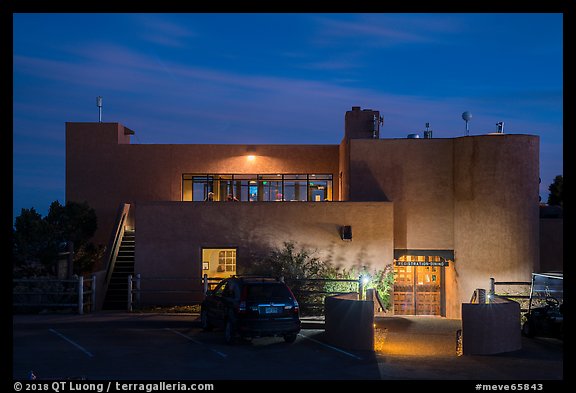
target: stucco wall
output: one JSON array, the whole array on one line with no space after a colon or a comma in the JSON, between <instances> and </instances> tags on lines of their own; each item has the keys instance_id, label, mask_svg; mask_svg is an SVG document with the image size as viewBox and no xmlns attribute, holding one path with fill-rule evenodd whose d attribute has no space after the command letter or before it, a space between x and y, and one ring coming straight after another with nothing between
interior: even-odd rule
<instances>
[{"instance_id":1,"label":"stucco wall","mask_svg":"<svg viewBox=\"0 0 576 393\"><path fill-rule=\"evenodd\" d=\"M510 134L484 135L446 139L345 139L341 145L132 145L122 125L115 123L66 123L66 201L86 201L97 210L99 228L94 240L105 244L109 239L118 206L123 202L135 202L134 224L137 230L137 272L159 276L200 275L200 247L238 247L238 266L248 263L251 254L290 240L319 249L321 254L337 263L383 264L392 262L393 249L427 249L454 250L455 260L446 271L446 313L449 318L459 318L461 302L468 302L475 288L487 288L490 276L499 281L529 281L531 272L539 268L539 225L538 216L539 140L537 136ZM224 203L181 202L182 173L228 173L247 174L270 173L331 173L333 177L333 200L339 200L339 171L343 173L344 198L354 202ZM353 242L343 242L337 229L342 225L353 225ZM245 158L249 154L257 157L252 162Z\"/></svg>"},{"instance_id":2,"label":"stucco wall","mask_svg":"<svg viewBox=\"0 0 576 393\"><path fill-rule=\"evenodd\" d=\"M395 222L394 235L394 247L400 249L453 249L453 172L452 139L396 139L366 140L354 139L349 141L350 151L350 201L393 201Z\"/></svg>"},{"instance_id":3,"label":"stucco wall","mask_svg":"<svg viewBox=\"0 0 576 393\"><path fill-rule=\"evenodd\" d=\"M499 281L530 281L532 270L537 269L539 254L539 214L538 193L539 171L539 140L538 136L497 134L458 138L454 139L454 233L455 267L459 285L460 301L467 302L476 288L488 288L490 276Z\"/></svg>"},{"instance_id":4,"label":"stucco wall","mask_svg":"<svg viewBox=\"0 0 576 393\"><path fill-rule=\"evenodd\" d=\"M130 144L130 136L124 134L124 126L117 123L66 123L66 200L87 202L96 209L99 227L94 240L104 244L108 241L117 209L120 203L148 201L180 201L182 193L182 173L257 174L279 174L318 173L333 175L333 199L338 200L338 180L339 162L338 145L188 145ZM247 155L254 155L255 159L251 161L247 159Z\"/></svg>"},{"instance_id":5,"label":"stucco wall","mask_svg":"<svg viewBox=\"0 0 576 393\"><path fill-rule=\"evenodd\" d=\"M490 276L502 281L528 281L533 269L537 269L539 256L538 219L539 137L526 135L490 134L449 139L405 139L369 140L353 139L349 141L350 156L349 197L351 201L394 201L394 249L443 249L454 250L455 260L446 271L445 289L446 293L446 315L450 318L460 318L460 303L469 301L475 288L487 288Z\"/></svg>"},{"instance_id":6,"label":"stucco wall","mask_svg":"<svg viewBox=\"0 0 576 393\"><path fill-rule=\"evenodd\" d=\"M542 272L563 271L563 218L540 218L540 266L538 272Z\"/></svg>"},{"instance_id":7,"label":"stucco wall","mask_svg":"<svg viewBox=\"0 0 576 393\"><path fill-rule=\"evenodd\" d=\"M237 269L239 273L248 265L253 255L267 254L271 248L282 247L284 241L294 241L298 246L317 250L317 256L338 265L348 266L358 264L379 269L392 262L393 254L392 234L393 222L392 203L315 202L271 203L261 202L245 203L167 202L142 202L135 205L136 243L136 258L135 271L145 277L199 277L201 273L201 247L237 247ZM341 241L339 228L343 225L352 225L353 241Z\"/></svg>"},{"instance_id":8,"label":"stucco wall","mask_svg":"<svg viewBox=\"0 0 576 393\"><path fill-rule=\"evenodd\" d=\"M482 304L462 303L462 347L464 355L485 355L516 351L522 349L520 314L520 306L517 302L511 301L504 301L487 304Z\"/></svg>"},{"instance_id":9,"label":"stucco wall","mask_svg":"<svg viewBox=\"0 0 576 393\"><path fill-rule=\"evenodd\" d=\"M349 140L344 137L339 146L339 170L338 183L334 183L336 188L336 184L338 184L340 199L342 201L346 201L350 200L349 195Z\"/></svg>"}]
</instances>

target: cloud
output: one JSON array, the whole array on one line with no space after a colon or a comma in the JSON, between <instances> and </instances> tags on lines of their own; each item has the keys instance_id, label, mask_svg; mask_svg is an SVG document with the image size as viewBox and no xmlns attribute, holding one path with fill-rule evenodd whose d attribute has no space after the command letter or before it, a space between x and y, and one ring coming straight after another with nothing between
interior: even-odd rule
<instances>
[{"instance_id":1,"label":"cloud","mask_svg":"<svg viewBox=\"0 0 576 393\"><path fill-rule=\"evenodd\" d=\"M542 97L536 94L530 94L523 98L523 92L511 92L500 97L449 96L439 97L392 94L347 83L253 74L189 66L181 63L164 61L118 45L100 45L97 51L87 48L77 48L75 62L47 59L18 55L14 56L15 75L29 75L46 80L54 80L63 87L71 83L89 90L108 91L117 102L113 112L105 107L108 115L145 124L143 132L162 129L190 138L190 130L196 130L195 136L220 139L225 130L228 137L238 139L237 135L258 135L263 143L291 143L297 139L293 134L301 134L301 139L309 139L314 143L338 143L343 133L343 113L356 105L380 110L385 117L385 136L402 137L423 127L425 122L431 122L438 132L446 137L460 135L464 125L459 115L465 110L472 110L476 115L471 125L474 133L492 132L496 121L508 121L516 117L527 132L534 129L535 118L515 102L526 99L547 101L551 96ZM164 133L153 136L155 143L167 142L176 135ZM506 107L507 119L503 119L491 109L495 103L502 103L496 107ZM542 129L550 127L554 120L540 122ZM148 118L147 122L139 121L143 113ZM96 53L107 53L103 57ZM185 143L196 143L189 139Z\"/></svg>"},{"instance_id":2,"label":"cloud","mask_svg":"<svg viewBox=\"0 0 576 393\"><path fill-rule=\"evenodd\" d=\"M161 14L136 14L131 16L137 25L136 28L140 33L142 39L150 43L168 47L181 48L187 45L190 38L197 37L197 33L191 30L187 27L168 19Z\"/></svg>"},{"instance_id":3,"label":"cloud","mask_svg":"<svg viewBox=\"0 0 576 393\"><path fill-rule=\"evenodd\" d=\"M366 46L370 47L377 46L392 46L404 44L443 42L444 36L448 33L454 33L460 29L460 24L448 16L427 15L385 14L358 14L349 19L344 19L340 17L314 17L318 30L317 43L324 44L342 44L342 39L352 40L356 46Z\"/></svg>"}]
</instances>

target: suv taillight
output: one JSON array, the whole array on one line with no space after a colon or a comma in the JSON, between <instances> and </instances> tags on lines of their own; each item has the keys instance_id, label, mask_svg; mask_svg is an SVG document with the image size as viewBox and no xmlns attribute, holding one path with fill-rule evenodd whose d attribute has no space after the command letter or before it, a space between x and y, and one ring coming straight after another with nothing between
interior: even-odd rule
<instances>
[{"instance_id":1,"label":"suv taillight","mask_svg":"<svg viewBox=\"0 0 576 393\"><path fill-rule=\"evenodd\" d=\"M300 313L299 312L299 305L293 293L289 287L287 287L288 290L293 300L293 312L296 314Z\"/></svg>"},{"instance_id":2,"label":"suv taillight","mask_svg":"<svg viewBox=\"0 0 576 393\"><path fill-rule=\"evenodd\" d=\"M295 298L294 299L294 305L293 309L294 313L298 314L299 310L299 305Z\"/></svg>"}]
</instances>

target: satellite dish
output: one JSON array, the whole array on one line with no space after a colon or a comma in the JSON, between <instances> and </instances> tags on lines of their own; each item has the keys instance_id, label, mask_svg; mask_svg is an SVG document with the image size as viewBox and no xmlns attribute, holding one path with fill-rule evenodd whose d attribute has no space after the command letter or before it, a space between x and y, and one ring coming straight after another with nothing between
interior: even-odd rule
<instances>
[{"instance_id":1,"label":"satellite dish","mask_svg":"<svg viewBox=\"0 0 576 393\"><path fill-rule=\"evenodd\" d=\"M468 122L472 119L472 115L471 112L467 111L466 111L462 113L462 119L465 121L466 125L466 134L468 137L469 133L469 129Z\"/></svg>"}]
</instances>

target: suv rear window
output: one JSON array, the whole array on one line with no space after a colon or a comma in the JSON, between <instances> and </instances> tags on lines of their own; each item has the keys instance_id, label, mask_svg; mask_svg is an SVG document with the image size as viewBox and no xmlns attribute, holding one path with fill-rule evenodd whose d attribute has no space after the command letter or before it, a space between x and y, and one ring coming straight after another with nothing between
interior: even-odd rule
<instances>
[{"instance_id":1,"label":"suv rear window","mask_svg":"<svg viewBox=\"0 0 576 393\"><path fill-rule=\"evenodd\" d=\"M247 296L248 300L260 300L283 299L289 299L291 295L289 291L285 285L279 284L251 284L247 286Z\"/></svg>"}]
</instances>

